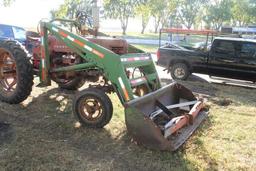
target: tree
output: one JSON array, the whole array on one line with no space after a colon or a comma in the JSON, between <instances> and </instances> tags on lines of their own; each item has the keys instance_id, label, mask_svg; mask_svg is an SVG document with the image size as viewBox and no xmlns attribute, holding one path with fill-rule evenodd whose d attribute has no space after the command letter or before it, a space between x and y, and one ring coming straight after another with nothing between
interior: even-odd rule
<instances>
[{"instance_id":1,"label":"tree","mask_svg":"<svg viewBox=\"0 0 256 171\"><path fill-rule=\"evenodd\" d=\"M135 14L141 17L142 21L141 25L142 27L141 34L144 34L145 29L149 21L150 17L150 12L151 12L149 3L143 3L139 5L138 5L135 10Z\"/></svg>"},{"instance_id":2,"label":"tree","mask_svg":"<svg viewBox=\"0 0 256 171\"><path fill-rule=\"evenodd\" d=\"M251 13L252 8L251 8L249 0L234 0L235 2L232 8L233 20L234 20L236 25L238 24L238 26L245 26L247 25L253 20L255 13Z\"/></svg>"},{"instance_id":3,"label":"tree","mask_svg":"<svg viewBox=\"0 0 256 171\"><path fill-rule=\"evenodd\" d=\"M127 29L129 18L134 16L135 12L134 9L138 6L140 1L138 0L104 0L104 5L105 13L106 17L109 17L115 19L119 19L120 21L123 35L125 35Z\"/></svg>"},{"instance_id":4,"label":"tree","mask_svg":"<svg viewBox=\"0 0 256 171\"><path fill-rule=\"evenodd\" d=\"M173 22L175 19L175 15L177 11L176 10L178 2L177 0L165 0L165 7L162 11L162 14L161 21L160 21L162 25L162 27L168 27L170 23L169 22L171 17L174 17L172 18Z\"/></svg>"},{"instance_id":5,"label":"tree","mask_svg":"<svg viewBox=\"0 0 256 171\"><path fill-rule=\"evenodd\" d=\"M163 16L163 11L166 7L166 3L165 0L151 0L149 1L151 13L152 17L153 15L154 21L154 26L155 30L154 28L155 31L153 32L157 33L159 26L161 22L161 20L164 15Z\"/></svg>"},{"instance_id":6,"label":"tree","mask_svg":"<svg viewBox=\"0 0 256 171\"><path fill-rule=\"evenodd\" d=\"M151 17L152 15L154 19L154 32L157 33L160 25L161 23L162 27L167 27L169 24L170 17L173 16L173 15L176 11L177 4L178 0L148 0L147 2L148 10L150 10Z\"/></svg>"},{"instance_id":7,"label":"tree","mask_svg":"<svg viewBox=\"0 0 256 171\"><path fill-rule=\"evenodd\" d=\"M52 18L66 18L73 19L77 16L75 16L78 10L82 10L88 13L89 14L91 14L92 0L65 0L63 4L56 10L52 10L50 13Z\"/></svg>"},{"instance_id":8,"label":"tree","mask_svg":"<svg viewBox=\"0 0 256 171\"><path fill-rule=\"evenodd\" d=\"M206 16L204 16L203 20L210 26L214 29L218 30L222 27L224 22L230 22L232 14L231 15L231 11L232 1L230 0L220 0L222 1L218 1L214 4L211 4L207 7L207 11Z\"/></svg>"},{"instance_id":9,"label":"tree","mask_svg":"<svg viewBox=\"0 0 256 171\"><path fill-rule=\"evenodd\" d=\"M13 1L14 0L0 0L0 6L3 6L1 5L5 6L9 6Z\"/></svg>"},{"instance_id":10,"label":"tree","mask_svg":"<svg viewBox=\"0 0 256 171\"><path fill-rule=\"evenodd\" d=\"M90 15L91 14L92 4L92 0L65 0L63 4L61 4L59 8L56 10L52 10L50 11L51 17L52 19L56 18L60 18L75 19L78 11L84 11ZM70 30L72 31L73 27L72 23L70 26ZM66 26L68 25L65 23L61 23Z\"/></svg>"},{"instance_id":11,"label":"tree","mask_svg":"<svg viewBox=\"0 0 256 171\"><path fill-rule=\"evenodd\" d=\"M256 1L254 0L250 0L249 2L250 6L250 10L249 13L252 17L251 21L252 20L251 22L253 22L253 24L256 24L256 14L255 16L256 12Z\"/></svg>"},{"instance_id":12,"label":"tree","mask_svg":"<svg viewBox=\"0 0 256 171\"><path fill-rule=\"evenodd\" d=\"M249 1L247 0L240 0L242 1L235 0L234 6L232 8L232 12L233 16L232 16L235 23L236 24L238 24L238 26L242 26L247 25L250 21L251 18L249 12L248 14L249 6Z\"/></svg>"},{"instance_id":13,"label":"tree","mask_svg":"<svg viewBox=\"0 0 256 171\"><path fill-rule=\"evenodd\" d=\"M178 16L181 21L183 25L189 29L190 29L195 22L196 21L196 17L198 14L198 13L203 6L205 6L206 0L181 0L180 2L179 0L178 12Z\"/></svg>"},{"instance_id":14,"label":"tree","mask_svg":"<svg viewBox=\"0 0 256 171\"><path fill-rule=\"evenodd\" d=\"M208 8L204 7L205 8L201 8L198 12L198 14L195 20L194 27L196 29L203 29L203 23L205 24L205 28L209 29L211 26L210 27L211 23L210 24L208 20L208 16L206 16L206 15L208 11Z\"/></svg>"}]
</instances>

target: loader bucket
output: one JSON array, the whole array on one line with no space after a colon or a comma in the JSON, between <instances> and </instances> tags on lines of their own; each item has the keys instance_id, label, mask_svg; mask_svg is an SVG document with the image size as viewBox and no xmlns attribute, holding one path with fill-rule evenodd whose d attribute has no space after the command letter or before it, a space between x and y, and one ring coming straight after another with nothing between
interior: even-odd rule
<instances>
[{"instance_id":1,"label":"loader bucket","mask_svg":"<svg viewBox=\"0 0 256 171\"><path fill-rule=\"evenodd\" d=\"M177 149L184 143L206 117L208 112L203 111L203 107L202 102L197 100L190 90L181 85L177 83L173 83L156 91L148 94L144 96L133 100L129 102L125 105L125 119L128 132L133 138L133 140L140 144L152 149L165 150L175 151Z\"/></svg>"}]
</instances>

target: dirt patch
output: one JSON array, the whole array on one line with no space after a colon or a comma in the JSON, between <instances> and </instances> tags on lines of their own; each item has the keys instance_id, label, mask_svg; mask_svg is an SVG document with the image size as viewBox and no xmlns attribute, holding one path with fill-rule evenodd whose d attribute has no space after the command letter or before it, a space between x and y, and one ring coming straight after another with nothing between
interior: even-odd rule
<instances>
[{"instance_id":1,"label":"dirt patch","mask_svg":"<svg viewBox=\"0 0 256 171\"><path fill-rule=\"evenodd\" d=\"M163 85L167 85L174 82L177 82L183 85L192 91L196 94L200 94L213 97L216 96L216 92L219 90L212 84L206 83L202 83L202 82L195 80L197 81L176 81L169 79L161 79L162 86Z\"/></svg>"},{"instance_id":2,"label":"dirt patch","mask_svg":"<svg viewBox=\"0 0 256 171\"><path fill-rule=\"evenodd\" d=\"M222 99L212 99L213 103L217 104L215 105L224 106L228 106L232 104L234 102L230 99L228 98L224 98Z\"/></svg>"}]
</instances>

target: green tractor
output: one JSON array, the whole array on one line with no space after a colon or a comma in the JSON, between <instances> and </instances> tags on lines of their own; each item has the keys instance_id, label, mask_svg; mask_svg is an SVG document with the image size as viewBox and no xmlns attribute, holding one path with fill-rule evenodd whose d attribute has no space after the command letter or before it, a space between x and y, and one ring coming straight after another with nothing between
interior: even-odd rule
<instances>
[{"instance_id":1,"label":"green tractor","mask_svg":"<svg viewBox=\"0 0 256 171\"><path fill-rule=\"evenodd\" d=\"M153 61L150 54L146 53L132 53L127 50L125 53L120 53L110 48L101 46L100 44L87 37L78 35L64 29L58 25L52 21L48 22L40 21L40 33L41 41L40 45L35 46L34 57L30 60L22 47L18 44L12 41L4 41L0 43L0 100L12 104L16 104L22 102L31 94L34 75L39 76L40 80L39 86L43 87L50 86L52 80L58 83L60 86L68 89L81 87L84 79L100 77L104 80L103 84L100 83L79 92L73 102L73 112L80 123L85 126L93 128L101 128L108 124L112 117L113 109L112 103L107 93L113 92L117 94L125 110L125 120L128 132L136 143L153 149L168 150L176 150L183 144L207 116L207 112L204 108L204 104L202 100L196 98L191 91L179 84L175 83L162 87ZM58 21L67 22L76 22L72 20L62 20L58 19ZM97 82L99 79L90 79L91 82ZM56 49L62 49L58 53ZM62 54L64 48L66 52Z\"/></svg>"}]
</instances>

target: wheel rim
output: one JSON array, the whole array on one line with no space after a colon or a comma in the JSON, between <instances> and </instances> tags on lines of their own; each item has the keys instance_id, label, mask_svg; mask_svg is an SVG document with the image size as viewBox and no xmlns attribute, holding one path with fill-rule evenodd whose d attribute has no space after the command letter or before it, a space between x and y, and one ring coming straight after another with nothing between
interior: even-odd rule
<instances>
[{"instance_id":1,"label":"wheel rim","mask_svg":"<svg viewBox=\"0 0 256 171\"><path fill-rule=\"evenodd\" d=\"M174 72L175 77L178 78L183 78L185 75L185 70L182 68L176 68Z\"/></svg>"},{"instance_id":2,"label":"wheel rim","mask_svg":"<svg viewBox=\"0 0 256 171\"><path fill-rule=\"evenodd\" d=\"M94 122L98 120L103 114L103 106L101 102L97 99L93 97L89 97L82 99L80 103L79 104L79 112L82 118L90 122Z\"/></svg>"},{"instance_id":3,"label":"wheel rim","mask_svg":"<svg viewBox=\"0 0 256 171\"><path fill-rule=\"evenodd\" d=\"M16 63L11 53L3 49L0 49L0 92L5 93L3 94L9 95L13 93L11 92L14 92L17 86L17 76L16 67Z\"/></svg>"}]
</instances>

